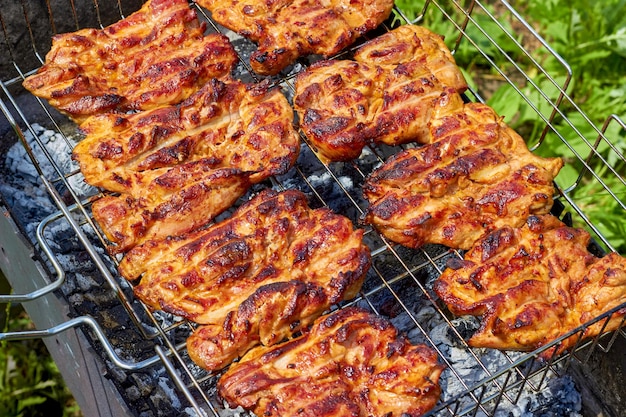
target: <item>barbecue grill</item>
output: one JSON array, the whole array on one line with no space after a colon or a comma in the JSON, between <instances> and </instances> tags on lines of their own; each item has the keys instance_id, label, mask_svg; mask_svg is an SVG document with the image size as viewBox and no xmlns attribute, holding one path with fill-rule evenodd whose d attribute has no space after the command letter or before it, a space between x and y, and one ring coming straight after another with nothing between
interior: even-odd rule
<instances>
[{"instance_id":1,"label":"barbecue grill","mask_svg":"<svg viewBox=\"0 0 626 417\"><path fill-rule=\"evenodd\" d=\"M248 415L241 410L229 410L216 395L215 384L219 374L204 371L190 361L183 343L195 325L170 314L151 311L133 297L132 286L116 273L117 258L107 255L106 241L91 217L90 205L104 193L86 185L70 156L74 144L81 139L75 124L24 90L20 83L41 65L53 34L108 25L139 9L141 1L49 0L42 2L24 0L2 6L0 21L3 28L0 107L7 121L1 121L0 170L0 264L14 291L0 297L1 302L22 303L39 330L2 333L0 339L43 338L86 416ZM446 368L441 379L443 395L431 414L436 416L495 415L569 415L571 411L620 416L624 409L620 351L626 335L623 329L582 341L583 331L593 323L605 323L626 304L610 311L535 352L519 353L470 348L464 340L477 328L477 319L453 317L432 292L432 284L451 257L462 257L462 253L435 244L413 251L390 243L366 226L365 239L372 252L373 264L359 297L335 308L358 304L388 318L415 343L424 343L435 349ZM606 186L609 176L626 188L624 176L613 167L626 161L609 134L623 134L626 126L618 116L610 114L603 126L596 127L567 95L571 74L568 65L506 0L497 2L436 0L425 2L421 14L413 19L396 5L390 18L367 38L372 38L400 24L446 20L446 41L452 51L471 51L479 62L510 87L543 122L537 134L529 136L531 150L541 152L549 141L563 141L569 152L563 156L579 176L570 184L558 177L554 213L567 223L575 222L591 232L597 255L616 249L579 202L576 191L582 183L596 185L597 192L610 195L626 213L624 193ZM349 163L323 163L302 135L302 150L297 164L288 173L255 186L243 200L262 188L299 189L308 194L312 207L326 206L352 219L356 226L367 205L359 189L365 177L398 148L367 147L359 159ZM247 59L254 44L212 22L209 13L197 7L199 16L208 22L208 31L228 34L241 58L235 76L245 81L261 81L250 69ZM269 80L292 100L294 76L319 57L307 57ZM567 353L544 361L537 356L572 334L578 337L578 344ZM570 76L556 80L541 64L547 55L561 64ZM465 97L469 101L484 101L491 91L488 85L471 86ZM525 73L501 45L503 40L532 66L532 75ZM575 109L576 123L564 114L563 108ZM342 52L339 58L348 58L353 49ZM508 122L517 116L504 114ZM508 62L506 73L500 62Z\"/></svg>"}]
</instances>

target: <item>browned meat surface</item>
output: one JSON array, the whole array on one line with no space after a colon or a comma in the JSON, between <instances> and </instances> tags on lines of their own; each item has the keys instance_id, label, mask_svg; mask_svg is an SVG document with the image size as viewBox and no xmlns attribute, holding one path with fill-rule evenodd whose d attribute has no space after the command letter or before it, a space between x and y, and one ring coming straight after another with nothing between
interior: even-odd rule
<instances>
[{"instance_id":1,"label":"browned meat surface","mask_svg":"<svg viewBox=\"0 0 626 417\"><path fill-rule=\"evenodd\" d=\"M124 19L103 29L84 29L74 32L54 36L51 49L46 56L45 63L37 72L24 81L24 87L34 94L47 100L51 105L70 116L75 122L80 123L90 115L112 111L123 111L135 109L147 109L182 101L211 78L229 76L237 58L233 48L225 36L215 34L204 36L205 25L200 23L186 0L150 0L141 9Z\"/></svg>"},{"instance_id":2,"label":"browned meat surface","mask_svg":"<svg viewBox=\"0 0 626 417\"><path fill-rule=\"evenodd\" d=\"M238 198L245 194L251 184L248 175L234 168L213 169L206 160L199 160L169 169L154 171L137 179L136 186L138 196L134 197L129 194L109 195L95 201L92 206L92 215L111 243L108 248L111 254L122 253L147 240L162 239L183 234L209 223L219 214L233 205Z\"/></svg>"},{"instance_id":3,"label":"browned meat surface","mask_svg":"<svg viewBox=\"0 0 626 417\"><path fill-rule=\"evenodd\" d=\"M146 175L158 178L171 167L178 165L182 171L185 164L202 160L206 168L235 168L248 173L251 182L259 182L271 176L285 173L296 161L299 150L299 138L293 126L293 110L284 95L277 89L268 90L265 84L248 85L234 80L227 83L213 80L182 103L129 115L109 114L91 117L80 127L87 135L74 149L73 157L78 163L87 183L115 192L126 193L137 199L145 193Z\"/></svg>"},{"instance_id":4,"label":"browned meat surface","mask_svg":"<svg viewBox=\"0 0 626 417\"><path fill-rule=\"evenodd\" d=\"M301 417L346 416L381 417L422 416L436 404L440 396L439 377L444 367L437 362L436 352L424 345L411 345L387 320L360 309L352 307L317 319L311 329L298 338L270 348L258 347L252 350L230 368L218 381L218 392L232 407L241 406L259 416Z\"/></svg>"},{"instance_id":5,"label":"browned meat surface","mask_svg":"<svg viewBox=\"0 0 626 417\"><path fill-rule=\"evenodd\" d=\"M594 318L626 302L626 259L613 252L599 259L587 251L590 235L582 229L567 227L552 215L530 217L522 228L504 227L481 238L462 260L454 259L435 284L434 289L452 312L459 315L467 314L482 315L482 326L469 340L470 346L529 351L541 347ZM605 319L585 329L583 338L592 337L603 331L610 331L618 328L626 312L620 309L607 324ZM548 349L543 356L561 352L573 346L578 340L579 334L566 339L555 349Z\"/></svg>"},{"instance_id":6,"label":"browned meat surface","mask_svg":"<svg viewBox=\"0 0 626 417\"><path fill-rule=\"evenodd\" d=\"M234 80L227 84L214 79L196 93L180 104L128 115L108 114L91 117L81 126L87 135L74 149L73 158L78 161L86 182L122 194L118 196L108 196L95 202L92 209L94 217L112 243L111 252L123 252L148 239L158 239L187 232L210 222L215 216L231 206L250 186L271 176L285 173L295 163L299 150L299 138L293 126L293 112L286 98L276 89L268 91L266 85L246 85Z\"/></svg>"},{"instance_id":7,"label":"browned meat surface","mask_svg":"<svg viewBox=\"0 0 626 417\"><path fill-rule=\"evenodd\" d=\"M362 230L354 230L350 220L325 208L313 210L308 207L305 195L294 190L279 193L267 189L236 210L230 218L182 238L150 241L129 251L120 264L120 274L129 279L142 278L134 290L136 295L150 307L167 311L206 325L193 334L187 343L190 355L199 365L209 369L219 369L256 344L270 345L278 342L310 323L332 305L342 300L354 297L360 288L370 264L369 250L362 240Z\"/></svg>"},{"instance_id":8,"label":"browned meat surface","mask_svg":"<svg viewBox=\"0 0 626 417\"><path fill-rule=\"evenodd\" d=\"M297 76L294 104L299 114L301 127L309 140L318 150L321 157L331 161L344 161L353 159L359 156L364 146L373 142L394 145L410 142L431 143L428 122L462 99L457 95L468 87L453 58L440 36L422 27L411 25L404 25L365 44L354 54L354 61L341 60L317 62Z\"/></svg>"},{"instance_id":9,"label":"browned meat surface","mask_svg":"<svg viewBox=\"0 0 626 417\"><path fill-rule=\"evenodd\" d=\"M387 33L368 41L355 52L354 59L359 62L374 65L400 73L406 70L412 70L413 66L420 66L433 75L446 86L454 89L459 92L467 90L467 84L450 51L444 42L442 36L434 33L425 27L414 25L403 25Z\"/></svg>"},{"instance_id":10,"label":"browned meat surface","mask_svg":"<svg viewBox=\"0 0 626 417\"><path fill-rule=\"evenodd\" d=\"M248 0L196 0L197 3L211 11L213 19L222 25L248 38L258 44L258 49L250 55L250 64L253 70L259 74L266 75L276 74L302 56L316 54L330 57L353 43L357 38L380 25L390 14L394 0L288 0L270 1Z\"/></svg>"},{"instance_id":11,"label":"browned meat surface","mask_svg":"<svg viewBox=\"0 0 626 417\"><path fill-rule=\"evenodd\" d=\"M553 180L563 164L560 158L546 159L532 154L527 148L522 138L499 118L490 107L478 103L457 106L457 111L443 114L429 126L434 143L418 148L407 149L393 156L367 178L363 187L364 193L370 204L363 221L373 225L387 238L408 247L417 248L427 243L443 244L452 248L469 249L477 239L486 233L503 226L521 226L530 214L548 214L553 202Z\"/></svg>"}]
</instances>

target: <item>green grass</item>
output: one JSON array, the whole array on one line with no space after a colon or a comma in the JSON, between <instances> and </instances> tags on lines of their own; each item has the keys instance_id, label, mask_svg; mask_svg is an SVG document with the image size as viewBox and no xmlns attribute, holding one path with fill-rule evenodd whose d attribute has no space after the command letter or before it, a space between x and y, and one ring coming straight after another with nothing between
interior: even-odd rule
<instances>
[{"instance_id":1,"label":"green grass","mask_svg":"<svg viewBox=\"0 0 626 417\"><path fill-rule=\"evenodd\" d=\"M7 417L78 417L82 415L70 391L65 385L59 370L47 351L45 345L41 339L18 341L0 341L0 416ZM7 304L0 304L0 317L3 323L2 332L23 330L32 328L32 323L21 307ZM0 270L0 286L4 295L11 290Z\"/></svg>"},{"instance_id":2,"label":"green grass","mask_svg":"<svg viewBox=\"0 0 626 417\"><path fill-rule=\"evenodd\" d=\"M623 156L626 152L626 132L615 121L609 125L605 135L608 140L598 140L598 132L609 115L614 114L626 120L626 48L626 0L607 0L600 2L589 2L585 0L531 0L511 2L524 18L571 67L572 75L565 92L572 100L565 100L558 106L564 116L557 115L552 121L553 130L544 131L546 124L542 117L548 119L554 109L550 101L556 99L567 78L567 69L550 51L540 45L500 3L487 0L486 12L475 6L473 17L476 23L467 24L467 35L486 53L484 58L466 38L456 45L457 31L440 10L432 4L421 22L432 30L445 36L446 41L454 51L457 64L464 70L469 82L505 120L509 125L520 133L535 152L546 157L561 156L565 163L556 181L570 198L590 219L618 252L626 255L626 225L623 209L618 201L626 202L626 188L623 183L626 170ZM423 2L397 0L409 18L415 18L422 12ZM464 16L444 1L444 11L461 24ZM538 64L532 62L514 41L531 51ZM530 76L532 83L523 79L513 63ZM598 177L616 194L617 200L600 184ZM577 227L587 227L579 216L573 216ZM512 86L494 67L498 68L513 82ZM595 175L585 168L582 161L586 161ZM612 173L602 159L615 169ZM489 17L488 12L497 17L497 21ZM493 41L480 31L484 29ZM538 106L535 111L528 101ZM540 93L546 92L548 100Z\"/></svg>"}]
</instances>

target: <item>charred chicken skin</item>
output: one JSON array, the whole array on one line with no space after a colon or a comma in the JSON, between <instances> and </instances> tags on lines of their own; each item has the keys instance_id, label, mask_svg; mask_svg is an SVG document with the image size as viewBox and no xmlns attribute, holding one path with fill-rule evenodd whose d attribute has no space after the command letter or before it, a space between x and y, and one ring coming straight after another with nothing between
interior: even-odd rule
<instances>
[{"instance_id":1,"label":"charred chicken skin","mask_svg":"<svg viewBox=\"0 0 626 417\"><path fill-rule=\"evenodd\" d=\"M326 0L322 1L300 0L261 1L257 0L196 0L197 3L211 11L212 17L218 23L248 38L258 44L258 49L250 55L250 65L255 72L262 75L275 75L292 63L299 57L311 54L316 54L330 57L350 45L359 37L378 26L390 15L394 0Z\"/></svg>"},{"instance_id":2,"label":"charred chicken skin","mask_svg":"<svg viewBox=\"0 0 626 417\"><path fill-rule=\"evenodd\" d=\"M218 392L232 407L241 406L259 416L306 416L310 417L331 416L415 417L423 415L435 405L440 396L439 377L444 367L437 362L436 352L424 345L412 345L400 335L389 321L361 309L351 307L317 319L311 328L301 336L271 348L257 347L228 369L218 382Z\"/></svg>"},{"instance_id":3,"label":"charred chicken skin","mask_svg":"<svg viewBox=\"0 0 626 417\"><path fill-rule=\"evenodd\" d=\"M522 228L503 227L483 237L465 255L464 259L454 259L448 262L448 267L434 285L435 291L454 314L482 315L482 327L468 340L471 346L512 350L531 351L547 344L606 312L626 302L626 259L613 252L602 258L594 257L587 249L591 236L582 229L567 227L552 215L530 216ZM603 320L586 328L581 336L585 338L617 329L626 315L626 310L619 310L607 321ZM574 335L556 346L543 352L543 358L562 352L578 342L579 335Z\"/></svg>"},{"instance_id":4,"label":"charred chicken skin","mask_svg":"<svg viewBox=\"0 0 626 417\"><path fill-rule=\"evenodd\" d=\"M301 128L322 158L331 161L345 161L358 158L364 146L374 142L395 145L411 142L430 143L429 121L461 99L458 94L468 87L452 56L440 36L422 27L411 25L404 25L365 44L354 54L354 61L345 60L323 61L314 64L297 76L294 106L299 114Z\"/></svg>"},{"instance_id":5,"label":"charred chicken skin","mask_svg":"<svg viewBox=\"0 0 626 417\"><path fill-rule=\"evenodd\" d=\"M469 249L483 234L507 225L514 227L521 226L530 214L548 214L553 202L553 180L562 166L561 158L546 159L534 155L528 150L522 138L502 121L490 107L479 103L462 104L458 102L455 111L447 111L431 123L429 128L433 143L399 152L390 158L367 178L363 187L364 193L370 203L363 220L371 224L387 238L408 247L417 248L427 243L436 243L459 249Z\"/></svg>"},{"instance_id":6,"label":"charred chicken skin","mask_svg":"<svg viewBox=\"0 0 626 417\"><path fill-rule=\"evenodd\" d=\"M240 207L227 219L184 237L147 242L129 251L121 262L119 269L123 276L132 280L142 275L134 290L136 295L149 306L176 314L203 325L188 339L188 350L192 359L205 369L220 369L256 344L270 345L276 343L309 324L332 305L355 296L360 288L370 265L370 251L362 241L362 230L354 230L350 220L325 208L313 210L309 208L304 194L295 190L280 192L265 190Z\"/></svg>"},{"instance_id":7,"label":"charred chicken skin","mask_svg":"<svg viewBox=\"0 0 626 417\"><path fill-rule=\"evenodd\" d=\"M124 19L103 29L83 29L76 32L57 35L53 37L52 47L46 56L45 63L37 72L24 80L24 87L34 94L47 100L51 105L69 116L79 124L90 115L116 111L123 111L153 108L182 101L210 79L229 76L235 64L237 56L227 37L215 34L204 36L205 26L198 21L195 11L190 8L187 0L150 0L141 9Z\"/></svg>"},{"instance_id":8,"label":"charred chicken skin","mask_svg":"<svg viewBox=\"0 0 626 417\"><path fill-rule=\"evenodd\" d=\"M293 126L293 111L284 95L277 89L268 90L266 85L247 85L237 81L226 83L213 79L196 93L180 104L128 115L110 114L91 117L81 126L87 137L74 148L73 157L78 162L87 183L121 194L97 200L92 207L94 217L113 244L109 249L113 252L124 252L143 241L184 233L208 223L217 215L232 205L250 186L271 176L285 173L295 163L299 150L299 138Z\"/></svg>"}]
</instances>

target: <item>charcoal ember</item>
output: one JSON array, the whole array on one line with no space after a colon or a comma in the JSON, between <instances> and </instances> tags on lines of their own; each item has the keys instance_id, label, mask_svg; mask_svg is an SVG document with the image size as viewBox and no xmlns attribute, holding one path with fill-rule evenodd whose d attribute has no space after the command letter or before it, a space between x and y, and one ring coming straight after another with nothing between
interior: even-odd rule
<instances>
[{"instance_id":1,"label":"charcoal ember","mask_svg":"<svg viewBox=\"0 0 626 417\"><path fill-rule=\"evenodd\" d=\"M125 390L125 392L130 401L136 401L141 397L141 393L138 387L134 386L131 386Z\"/></svg>"},{"instance_id":2,"label":"charcoal ember","mask_svg":"<svg viewBox=\"0 0 626 417\"><path fill-rule=\"evenodd\" d=\"M92 305L91 311L94 312L98 311L100 309L105 309L112 308L118 304L118 300L113 292L107 289L94 289L93 291L86 293L82 294L82 298L83 302Z\"/></svg>"},{"instance_id":3,"label":"charcoal ember","mask_svg":"<svg viewBox=\"0 0 626 417\"><path fill-rule=\"evenodd\" d=\"M123 352L124 356L127 356L129 361L137 361L142 360L150 356L154 355L154 342L144 339L124 329L118 332L115 332L109 335L111 343Z\"/></svg>"},{"instance_id":4,"label":"charcoal ember","mask_svg":"<svg viewBox=\"0 0 626 417\"><path fill-rule=\"evenodd\" d=\"M380 305L379 312L383 315L390 318L394 318L400 315L403 311L402 307L393 296L389 294L388 296L383 299Z\"/></svg>"},{"instance_id":5,"label":"charcoal ember","mask_svg":"<svg viewBox=\"0 0 626 417\"><path fill-rule=\"evenodd\" d=\"M471 316L467 316L453 321L454 327L464 340L466 340L473 334L477 331L480 326L480 322ZM452 341L457 342L454 344L458 347L462 347L462 346L458 338L453 333L452 328L448 328L448 336Z\"/></svg>"},{"instance_id":6,"label":"charcoal ember","mask_svg":"<svg viewBox=\"0 0 626 417\"><path fill-rule=\"evenodd\" d=\"M172 399L176 399L175 393L175 389L172 385L169 378L159 377L155 388L151 397L152 401L160 416L167 416L171 415L181 408L181 402Z\"/></svg>"},{"instance_id":7,"label":"charcoal ember","mask_svg":"<svg viewBox=\"0 0 626 417\"><path fill-rule=\"evenodd\" d=\"M107 366L106 369L105 376L115 382L118 386L123 385L127 380L127 373L122 369L118 367L114 366ZM128 386L128 384L125 385Z\"/></svg>"},{"instance_id":8,"label":"charcoal ember","mask_svg":"<svg viewBox=\"0 0 626 417\"><path fill-rule=\"evenodd\" d=\"M526 407L526 412L530 415L537 417L567 417L577 415L582 406L582 400L573 380L570 376L566 376L550 379L547 388L536 396L535 401L530 401Z\"/></svg>"},{"instance_id":9,"label":"charcoal ember","mask_svg":"<svg viewBox=\"0 0 626 417\"><path fill-rule=\"evenodd\" d=\"M64 236L62 237L56 237L55 244L57 250L59 254L66 254L76 252L80 250L80 245L77 240L69 236Z\"/></svg>"},{"instance_id":10,"label":"charcoal ember","mask_svg":"<svg viewBox=\"0 0 626 417\"><path fill-rule=\"evenodd\" d=\"M147 396L151 394L154 389L154 382L152 378L148 375L143 373L135 372L137 373L132 373L129 377L133 382L134 386L136 386L139 391L141 396Z\"/></svg>"},{"instance_id":11,"label":"charcoal ember","mask_svg":"<svg viewBox=\"0 0 626 417\"><path fill-rule=\"evenodd\" d=\"M90 289L98 287L99 285L92 275L85 275L78 272L75 276L75 281L77 284L77 288L81 291L89 291Z\"/></svg>"},{"instance_id":12,"label":"charcoal ember","mask_svg":"<svg viewBox=\"0 0 626 417\"><path fill-rule=\"evenodd\" d=\"M127 318L125 318L126 312L123 306L119 305L107 310L101 311L100 313L101 323L103 327L113 330L124 329L127 324Z\"/></svg>"}]
</instances>

